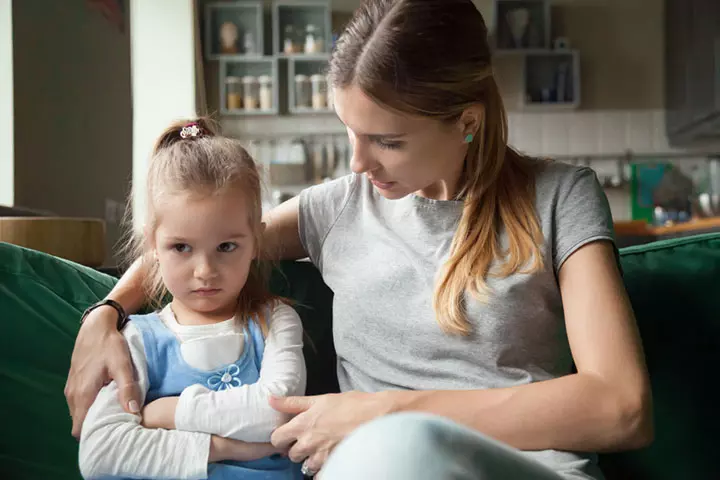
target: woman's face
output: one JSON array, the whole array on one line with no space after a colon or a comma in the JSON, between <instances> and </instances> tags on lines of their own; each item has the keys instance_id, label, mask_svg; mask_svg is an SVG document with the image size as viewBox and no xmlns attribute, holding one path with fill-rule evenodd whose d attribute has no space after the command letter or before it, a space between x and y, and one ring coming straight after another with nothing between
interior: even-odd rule
<instances>
[{"instance_id":1,"label":"woman's face","mask_svg":"<svg viewBox=\"0 0 720 480\"><path fill-rule=\"evenodd\" d=\"M456 192L468 146L465 140L466 134L477 132L478 112L466 111L458 122L449 124L427 117L412 116L394 112L378 104L356 86L335 90L335 107L339 117L346 127L353 150L351 168L353 172L366 174L380 194L389 199L398 199L413 193L429 198L444 200L452 198Z\"/></svg>"}]
</instances>

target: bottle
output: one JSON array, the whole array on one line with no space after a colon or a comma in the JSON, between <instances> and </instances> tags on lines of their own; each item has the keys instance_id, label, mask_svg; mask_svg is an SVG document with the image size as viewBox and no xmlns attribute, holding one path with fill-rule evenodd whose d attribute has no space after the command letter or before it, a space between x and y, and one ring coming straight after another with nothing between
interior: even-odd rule
<instances>
[{"instance_id":1,"label":"bottle","mask_svg":"<svg viewBox=\"0 0 720 480\"><path fill-rule=\"evenodd\" d=\"M271 110L273 107L273 89L272 78L267 75L263 75L258 77L259 87L259 102L261 110Z\"/></svg>"},{"instance_id":2,"label":"bottle","mask_svg":"<svg viewBox=\"0 0 720 480\"><path fill-rule=\"evenodd\" d=\"M334 110L334 94L332 86L330 82L330 80L329 75L327 78L326 76L327 90L327 108L330 110Z\"/></svg>"},{"instance_id":3,"label":"bottle","mask_svg":"<svg viewBox=\"0 0 720 480\"><path fill-rule=\"evenodd\" d=\"M312 108L315 110L323 110L327 108L327 81L324 75L316 74L311 76L312 92Z\"/></svg>"},{"instance_id":4,"label":"bottle","mask_svg":"<svg viewBox=\"0 0 720 480\"><path fill-rule=\"evenodd\" d=\"M318 34L316 26L312 24L306 25L306 31L304 52L307 54L319 53L323 52L322 39Z\"/></svg>"},{"instance_id":5,"label":"bottle","mask_svg":"<svg viewBox=\"0 0 720 480\"><path fill-rule=\"evenodd\" d=\"M226 87L227 110L235 110L242 109L242 85L240 77L230 76L225 79Z\"/></svg>"},{"instance_id":6,"label":"bottle","mask_svg":"<svg viewBox=\"0 0 720 480\"><path fill-rule=\"evenodd\" d=\"M254 55L257 53L256 48L254 35L250 32L247 32L244 34L243 45L244 54L249 55Z\"/></svg>"},{"instance_id":7,"label":"bottle","mask_svg":"<svg viewBox=\"0 0 720 480\"><path fill-rule=\"evenodd\" d=\"M310 108L311 104L311 89L309 77L307 75L299 74L295 76L295 108Z\"/></svg>"},{"instance_id":8,"label":"bottle","mask_svg":"<svg viewBox=\"0 0 720 480\"><path fill-rule=\"evenodd\" d=\"M257 110L259 105L259 85L256 77L252 76L246 76L242 78L243 86L243 94L244 106L245 110Z\"/></svg>"},{"instance_id":9,"label":"bottle","mask_svg":"<svg viewBox=\"0 0 720 480\"><path fill-rule=\"evenodd\" d=\"M284 43L283 52L288 55L297 53L298 49L295 42L295 38L296 36L294 28L292 25L289 24L285 26L284 33Z\"/></svg>"}]
</instances>

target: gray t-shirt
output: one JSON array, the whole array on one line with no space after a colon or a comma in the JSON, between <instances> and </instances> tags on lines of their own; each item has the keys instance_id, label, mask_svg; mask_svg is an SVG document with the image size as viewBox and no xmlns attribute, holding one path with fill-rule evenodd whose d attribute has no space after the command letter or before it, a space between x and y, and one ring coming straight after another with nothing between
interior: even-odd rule
<instances>
[{"instance_id":1,"label":"gray t-shirt","mask_svg":"<svg viewBox=\"0 0 720 480\"><path fill-rule=\"evenodd\" d=\"M492 292L488 304L477 303L468 295L466 308L474 332L468 336L447 335L439 328L432 306L436 275L446 259L462 210L462 201L437 201L413 195L390 201L379 195L364 175L352 175L307 189L300 196L299 232L303 245L334 294L334 342L338 357L337 370L341 389L372 392L391 389L439 390L448 389L479 389L507 387L555 378L571 373L572 361L565 325L557 272L569 255L583 245L596 240L614 240L612 221L608 202L593 170L556 162L536 160L536 209L545 241L542 249L546 266L541 272L487 280ZM547 451L527 453L558 471L571 475L582 472L598 479L594 455Z\"/></svg>"}]
</instances>

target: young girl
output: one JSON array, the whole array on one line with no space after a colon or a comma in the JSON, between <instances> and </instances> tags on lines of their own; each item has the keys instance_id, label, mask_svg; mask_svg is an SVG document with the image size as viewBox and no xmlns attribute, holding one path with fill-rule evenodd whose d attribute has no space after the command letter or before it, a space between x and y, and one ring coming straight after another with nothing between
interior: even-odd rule
<instances>
[{"instance_id":1,"label":"young girl","mask_svg":"<svg viewBox=\"0 0 720 480\"><path fill-rule=\"evenodd\" d=\"M145 405L140 415L138 405L131 406L138 414L127 414L118 400L119 387L114 381L100 391L83 424L80 442L80 470L85 478L109 477L193 479L302 479L299 468L269 443L271 432L286 420L268 406L269 396L304 395L306 377L302 346L302 324L294 310L269 293L259 260L260 240L264 227L261 221L261 191L259 175L253 160L237 141L219 136L204 119L171 126L158 140L150 165L147 181L147 223L144 232L132 242L148 273L146 285L150 297L158 305L166 293L172 294L172 302L154 314L131 316L124 331Z\"/></svg>"}]
</instances>

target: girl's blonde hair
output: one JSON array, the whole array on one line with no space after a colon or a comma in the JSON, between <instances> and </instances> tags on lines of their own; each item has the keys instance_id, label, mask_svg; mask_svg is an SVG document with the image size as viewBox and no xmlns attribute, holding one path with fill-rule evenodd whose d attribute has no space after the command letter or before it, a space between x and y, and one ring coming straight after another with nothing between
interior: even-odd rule
<instances>
[{"instance_id":1,"label":"girl's blonde hair","mask_svg":"<svg viewBox=\"0 0 720 480\"><path fill-rule=\"evenodd\" d=\"M464 201L463 213L451 245L449 257L440 274L433 302L439 324L446 332L467 335L473 330L466 316L464 297L467 290L482 302L489 299L488 276L504 277L518 272L531 273L544 268L540 246L544 240L536 213L534 175L531 162L507 146L507 117L492 69L488 33L481 14L471 0L365 0L356 11L339 40L331 58L330 75L333 86L339 88L356 85L377 102L397 111L434 118L449 124L456 123L467 108L478 104L484 106L484 120L467 153L457 198ZM500 238L504 232L507 236L507 248L503 249Z\"/></svg>"},{"instance_id":2,"label":"girl's blonde hair","mask_svg":"<svg viewBox=\"0 0 720 480\"><path fill-rule=\"evenodd\" d=\"M266 336L268 331L268 306L280 298L270 293L268 283L271 266L263 260L262 243L262 191L260 174L254 161L238 140L221 136L217 125L208 119L202 118L193 120L183 120L170 125L160 136L152 152L145 186L147 202L145 231L133 230L124 250L131 262L139 258L146 273L143 287L152 306L159 309L168 295L152 250L150 240L158 227L157 206L163 197L174 194L213 195L226 190L236 188L244 194L257 253L252 263L246 283L239 295L237 313L242 322L254 316Z\"/></svg>"}]
</instances>

